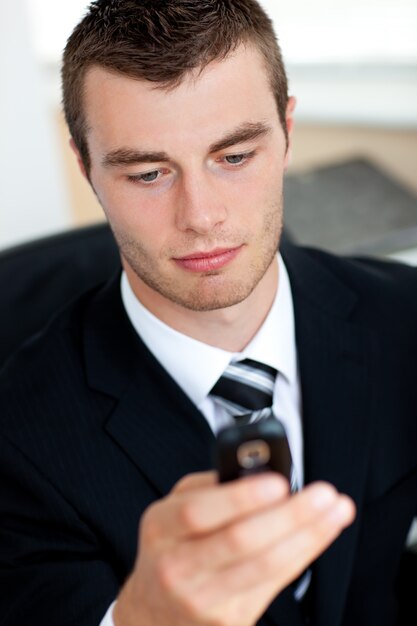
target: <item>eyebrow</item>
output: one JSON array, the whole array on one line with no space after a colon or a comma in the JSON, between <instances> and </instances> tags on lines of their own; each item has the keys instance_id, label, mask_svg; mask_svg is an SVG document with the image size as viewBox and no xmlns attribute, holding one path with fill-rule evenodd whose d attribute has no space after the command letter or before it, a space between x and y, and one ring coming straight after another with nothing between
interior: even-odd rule
<instances>
[{"instance_id":1,"label":"eyebrow","mask_svg":"<svg viewBox=\"0 0 417 626\"><path fill-rule=\"evenodd\" d=\"M217 152L228 148L240 143L242 143L266 136L271 133L272 129L268 124L262 122L252 123L248 122L239 126L220 140L210 145L209 149L209 153Z\"/></svg>"},{"instance_id":2,"label":"eyebrow","mask_svg":"<svg viewBox=\"0 0 417 626\"><path fill-rule=\"evenodd\" d=\"M167 162L172 160L166 152L158 151L143 151L126 148L120 148L109 152L102 158L102 165L107 168L144 163ZM238 144L253 140L267 135L271 133L272 129L268 124L261 122L254 123L246 122L236 128L219 140L213 143L209 147L209 153L218 152Z\"/></svg>"}]
</instances>

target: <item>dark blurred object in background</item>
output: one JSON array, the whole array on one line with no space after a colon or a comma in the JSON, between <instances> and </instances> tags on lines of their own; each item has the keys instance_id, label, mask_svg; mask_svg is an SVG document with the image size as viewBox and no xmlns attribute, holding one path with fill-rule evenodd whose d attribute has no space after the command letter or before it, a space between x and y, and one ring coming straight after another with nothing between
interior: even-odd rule
<instances>
[{"instance_id":1,"label":"dark blurred object in background","mask_svg":"<svg viewBox=\"0 0 417 626\"><path fill-rule=\"evenodd\" d=\"M298 243L326 249L341 254L361 254L383 256L412 248L417 248L417 197L410 191L367 160L355 159L340 164L319 168L307 173L288 175L284 184L285 208L285 224Z\"/></svg>"}]
</instances>

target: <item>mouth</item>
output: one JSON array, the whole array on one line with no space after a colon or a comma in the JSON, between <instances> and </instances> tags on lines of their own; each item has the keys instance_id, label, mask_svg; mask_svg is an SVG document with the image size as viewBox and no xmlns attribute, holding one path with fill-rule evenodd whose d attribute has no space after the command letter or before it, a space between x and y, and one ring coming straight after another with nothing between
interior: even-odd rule
<instances>
[{"instance_id":1,"label":"mouth","mask_svg":"<svg viewBox=\"0 0 417 626\"><path fill-rule=\"evenodd\" d=\"M172 259L175 263L184 269L195 272L207 272L222 268L234 259L239 253L243 247L242 245L234 248L218 248L213 250L196 252L183 257Z\"/></svg>"}]
</instances>

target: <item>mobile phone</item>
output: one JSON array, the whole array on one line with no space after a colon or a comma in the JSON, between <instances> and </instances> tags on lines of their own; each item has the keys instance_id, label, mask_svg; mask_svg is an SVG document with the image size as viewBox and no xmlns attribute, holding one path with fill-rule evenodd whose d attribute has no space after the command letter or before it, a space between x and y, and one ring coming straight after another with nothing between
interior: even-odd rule
<instances>
[{"instance_id":1,"label":"mobile phone","mask_svg":"<svg viewBox=\"0 0 417 626\"><path fill-rule=\"evenodd\" d=\"M238 423L225 427L218 433L215 451L215 461L219 476L219 482L227 482L245 476L267 471L275 471L281 473L290 481L291 469L291 455L286 434L283 425L273 417L250 424L240 425Z\"/></svg>"}]
</instances>

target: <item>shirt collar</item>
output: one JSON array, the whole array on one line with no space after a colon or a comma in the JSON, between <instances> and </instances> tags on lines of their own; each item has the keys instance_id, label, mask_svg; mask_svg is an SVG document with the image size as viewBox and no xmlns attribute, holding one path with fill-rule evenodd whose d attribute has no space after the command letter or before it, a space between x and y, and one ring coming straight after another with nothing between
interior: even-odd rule
<instances>
[{"instance_id":1,"label":"shirt collar","mask_svg":"<svg viewBox=\"0 0 417 626\"><path fill-rule=\"evenodd\" d=\"M121 278L121 293L124 306L131 323L145 344L171 376L197 406L204 400L231 360L239 360L249 358L263 362L275 368L291 383L296 382L296 359L293 304L288 274L281 256L278 254L279 272L278 289L272 306L261 327L251 341L241 353L232 353L209 345L194 339L175 330L160 320L144 307L134 294L124 271Z\"/></svg>"}]
</instances>

